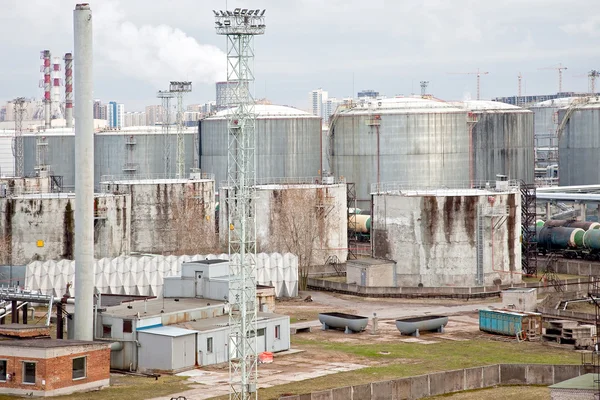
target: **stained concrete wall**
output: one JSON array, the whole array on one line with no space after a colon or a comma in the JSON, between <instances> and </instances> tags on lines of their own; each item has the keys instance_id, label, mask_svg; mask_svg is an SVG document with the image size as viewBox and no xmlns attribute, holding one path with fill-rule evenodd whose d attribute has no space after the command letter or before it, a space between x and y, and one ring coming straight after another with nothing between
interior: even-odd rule
<instances>
[{"instance_id":1,"label":"stained concrete wall","mask_svg":"<svg viewBox=\"0 0 600 400\"><path fill-rule=\"evenodd\" d=\"M498 192L478 190L446 191L441 190L432 195L373 194L373 228L372 243L374 256L397 261L398 286L479 286L476 279L477 267L477 250L480 245L483 252L483 285L487 286L502 283L517 283L521 281L521 247L520 243L521 219L520 193L516 192ZM483 219L483 241L478 241L478 210L487 215ZM492 206L496 210L508 208L508 215L494 216L488 211Z\"/></svg>"},{"instance_id":2,"label":"stained concrete wall","mask_svg":"<svg viewBox=\"0 0 600 400\"><path fill-rule=\"evenodd\" d=\"M40 177L0 177L0 196L9 195L19 195L37 193L47 193L51 191L52 184L50 176L44 176Z\"/></svg>"},{"instance_id":3,"label":"stained concrete wall","mask_svg":"<svg viewBox=\"0 0 600 400\"><path fill-rule=\"evenodd\" d=\"M318 184L292 184L288 185L258 185L256 191L256 206L257 234L258 251L271 252L290 252L301 257L310 258L310 265L324 265L329 256L336 256L341 263L347 261L347 196L345 184L322 185ZM227 196L227 189L221 188L219 195L220 200L219 217L219 239L222 246L226 246L228 238L228 206L225 200Z\"/></svg>"},{"instance_id":4,"label":"stained concrete wall","mask_svg":"<svg viewBox=\"0 0 600 400\"><path fill-rule=\"evenodd\" d=\"M9 198L0 198L0 209L2 213L0 220L0 233L6 238L10 238L6 253L3 257L10 256L12 264L25 264L32 261L70 259L74 258L75 231L74 212L76 205L74 194L60 193L62 194L42 194L21 196ZM96 194L94 200L95 217L94 222L94 254L95 258L112 257L130 253L130 227L131 203L129 195L118 195Z\"/></svg>"},{"instance_id":5,"label":"stained concrete wall","mask_svg":"<svg viewBox=\"0 0 600 400\"><path fill-rule=\"evenodd\" d=\"M308 287L317 290L321 290L367 297L406 297L410 298L419 297L475 298L496 297L500 297L500 291L513 286L527 288L537 288L538 293L552 293L556 292L555 287L547 282L542 281L517 283L498 286L475 286L463 287L459 286L423 287L371 287L315 278L308 278ZM559 281L562 288L566 291L584 291L588 290L589 284L589 278L572 278Z\"/></svg>"},{"instance_id":6,"label":"stained concrete wall","mask_svg":"<svg viewBox=\"0 0 600 400\"><path fill-rule=\"evenodd\" d=\"M214 224L212 220L215 210L215 195L214 180L206 179L159 179L155 180L139 180L102 182L102 190L108 193L125 193L131 195L131 252L166 254L182 252L203 251L208 249L202 248L204 235L214 235ZM182 235L188 236L195 234L199 246L195 249L182 249ZM207 218L211 222L206 224Z\"/></svg>"},{"instance_id":7,"label":"stained concrete wall","mask_svg":"<svg viewBox=\"0 0 600 400\"><path fill-rule=\"evenodd\" d=\"M499 385L551 385L589 372L585 366L579 365L507 364L495 365L439 372L393 380L326 390L307 394L280 397L281 400L411 400L461 391L491 387Z\"/></svg>"}]
</instances>

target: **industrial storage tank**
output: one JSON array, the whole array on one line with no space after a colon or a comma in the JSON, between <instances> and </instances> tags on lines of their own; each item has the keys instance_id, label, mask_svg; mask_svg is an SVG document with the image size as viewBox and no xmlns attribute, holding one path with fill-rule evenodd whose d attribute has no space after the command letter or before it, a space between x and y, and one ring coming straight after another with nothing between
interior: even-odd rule
<instances>
[{"instance_id":1,"label":"industrial storage tank","mask_svg":"<svg viewBox=\"0 0 600 400\"><path fill-rule=\"evenodd\" d=\"M373 258L392 260L396 263L395 279L398 287L489 286L520 283L522 278L521 249L521 194L517 185L510 185L503 189L449 189L398 191L393 183L383 183L380 192L373 195L373 208L371 241Z\"/></svg>"},{"instance_id":2,"label":"industrial storage tank","mask_svg":"<svg viewBox=\"0 0 600 400\"><path fill-rule=\"evenodd\" d=\"M534 183L534 117L531 111L509 104L492 101L472 100L456 104L469 111L469 120L472 125L472 157L471 177L476 182L494 181L497 174L505 175L512 180L522 180L528 183Z\"/></svg>"},{"instance_id":3,"label":"industrial storage tank","mask_svg":"<svg viewBox=\"0 0 600 400\"><path fill-rule=\"evenodd\" d=\"M169 131L168 141L160 127L132 127L119 130L102 130L94 133L94 177L95 187L98 191L102 175L109 175L120 177L143 177L160 175L164 178L165 168L165 148L169 148L169 176L175 177L177 156L177 141L176 128L172 127ZM37 170L38 164L47 165L52 175L62 176L63 190L74 190L75 172L75 157L74 153L75 133L73 128L54 128L39 132L28 132L24 134L24 170L26 174L32 174ZM184 135L185 161L185 173L196 167L197 159L197 127L185 128Z\"/></svg>"},{"instance_id":4,"label":"industrial storage tank","mask_svg":"<svg viewBox=\"0 0 600 400\"><path fill-rule=\"evenodd\" d=\"M446 102L418 97L399 97L395 98L373 100L360 103L355 107L340 111L333 117L330 126L329 157L333 175L343 176L347 182L355 183L359 208L369 209L371 188L371 184L386 181L414 182L419 185L432 186L442 186L454 182L469 183L469 142L466 111Z\"/></svg>"},{"instance_id":5,"label":"industrial storage tank","mask_svg":"<svg viewBox=\"0 0 600 400\"><path fill-rule=\"evenodd\" d=\"M255 105L255 111L257 115L255 132L256 138L256 176L259 182L271 183L269 179L274 178L294 177L299 178L319 176L322 169L321 148L321 118L294 108L275 105ZM214 174L218 185L227 180L228 141L227 116L230 110L224 110L211 117L201 120L199 128L200 136L200 167L203 171Z\"/></svg>"},{"instance_id":6,"label":"industrial storage tank","mask_svg":"<svg viewBox=\"0 0 600 400\"><path fill-rule=\"evenodd\" d=\"M557 178L556 171L548 171L547 169L552 166L558 164L558 139L557 132L559 120L558 119L558 111L581 98L575 97L568 97L549 100L537 103L529 107L534 115L535 160L536 168L539 169L537 174L539 178L543 178L546 182L551 184L556 183Z\"/></svg>"},{"instance_id":7,"label":"industrial storage tank","mask_svg":"<svg viewBox=\"0 0 600 400\"><path fill-rule=\"evenodd\" d=\"M600 137L598 133L600 129L600 100L597 96L590 98L583 98L567 107L560 109L558 113L559 128L564 127L559 133L559 186L584 185L592 185L600 183L600 146Z\"/></svg>"}]
</instances>

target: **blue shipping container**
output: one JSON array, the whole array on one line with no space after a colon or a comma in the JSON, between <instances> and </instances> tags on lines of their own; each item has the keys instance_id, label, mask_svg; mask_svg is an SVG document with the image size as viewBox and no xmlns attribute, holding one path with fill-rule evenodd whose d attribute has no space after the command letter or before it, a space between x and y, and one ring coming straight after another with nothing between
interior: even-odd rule
<instances>
[{"instance_id":1,"label":"blue shipping container","mask_svg":"<svg viewBox=\"0 0 600 400\"><path fill-rule=\"evenodd\" d=\"M528 318L528 315L519 313L500 310L479 310L479 326L481 331L483 331L505 335L514 336L519 332L523 330L523 319Z\"/></svg>"}]
</instances>

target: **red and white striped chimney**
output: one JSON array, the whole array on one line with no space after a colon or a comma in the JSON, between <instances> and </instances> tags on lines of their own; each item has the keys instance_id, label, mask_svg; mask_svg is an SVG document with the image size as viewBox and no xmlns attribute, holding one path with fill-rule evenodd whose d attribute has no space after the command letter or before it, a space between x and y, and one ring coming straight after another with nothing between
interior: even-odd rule
<instances>
[{"instance_id":1,"label":"red and white striped chimney","mask_svg":"<svg viewBox=\"0 0 600 400\"><path fill-rule=\"evenodd\" d=\"M51 125L51 99L51 55L49 50L44 50L42 53L43 60L44 76L44 107L45 127L50 129Z\"/></svg>"},{"instance_id":2,"label":"red and white striped chimney","mask_svg":"<svg viewBox=\"0 0 600 400\"><path fill-rule=\"evenodd\" d=\"M73 60L72 53L66 53L64 57L65 67L65 112L66 126L69 128L73 126L73 104L72 69L72 64Z\"/></svg>"}]
</instances>

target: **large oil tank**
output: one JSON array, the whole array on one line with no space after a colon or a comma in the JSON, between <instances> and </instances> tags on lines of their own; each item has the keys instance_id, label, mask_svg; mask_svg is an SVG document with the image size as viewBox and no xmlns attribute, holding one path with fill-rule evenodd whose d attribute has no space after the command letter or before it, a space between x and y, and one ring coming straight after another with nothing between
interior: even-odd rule
<instances>
[{"instance_id":1,"label":"large oil tank","mask_svg":"<svg viewBox=\"0 0 600 400\"><path fill-rule=\"evenodd\" d=\"M319 176L322 168L321 149L321 118L297 109L275 105L255 105L255 111L257 115L255 132L256 136L256 176L259 182L265 182L273 178L302 178ZM213 173L216 180L219 184L227 179L228 136L227 123L228 109L201 121L200 126L200 168L205 172Z\"/></svg>"},{"instance_id":2,"label":"large oil tank","mask_svg":"<svg viewBox=\"0 0 600 400\"><path fill-rule=\"evenodd\" d=\"M177 157L177 137L175 128L170 129L168 139L163 133L160 127L133 127L120 130L109 130L99 131L94 134L94 174L95 186L98 190L102 175L111 175L118 179L126 179L130 177L165 177L165 157L168 157L169 171L168 177L175 177ZM74 150L75 134L74 129L55 128L39 133L28 133L24 135L24 166L25 172L30 174L34 172L40 158L40 164L48 165L52 174L62 176L64 190L70 190L74 188L75 165ZM194 167L197 159L197 127L185 128L184 135L184 163L186 174Z\"/></svg>"},{"instance_id":3,"label":"large oil tank","mask_svg":"<svg viewBox=\"0 0 600 400\"><path fill-rule=\"evenodd\" d=\"M574 102L568 107L560 109L558 113L558 119L564 128L559 134L559 186L600 184L600 140L600 99L594 97L584 99Z\"/></svg>"},{"instance_id":4,"label":"large oil tank","mask_svg":"<svg viewBox=\"0 0 600 400\"><path fill-rule=\"evenodd\" d=\"M417 97L399 97L389 99L371 100L360 103L355 107L344 110L334 116L330 126L329 157L333 175L345 177L346 181L355 183L359 208L369 209L371 184L390 181L411 182L420 187L448 185L457 182L469 182L469 143L466 110L442 101Z\"/></svg>"},{"instance_id":5,"label":"large oil tank","mask_svg":"<svg viewBox=\"0 0 600 400\"><path fill-rule=\"evenodd\" d=\"M469 120L473 123L472 134L473 162L472 173L475 182L482 182L493 181L498 174L505 175L512 180L522 180L528 183L534 183L534 117L531 111L515 106L499 102L475 100L458 103L469 112Z\"/></svg>"},{"instance_id":6,"label":"large oil tank","mask_svg":"<svg viewBox=\"0 0 600 400\"><path fill-rule=\"evenodd\" d=\"M575 101L578 101L579 97L570 97L541 101L529 107L534 115L534 129L536 160L536 167L541 168L545 168L558 163L558 141L557 130L559 121L558 111L563 108L568 106Z\"/></svg>"}]
</instances>

